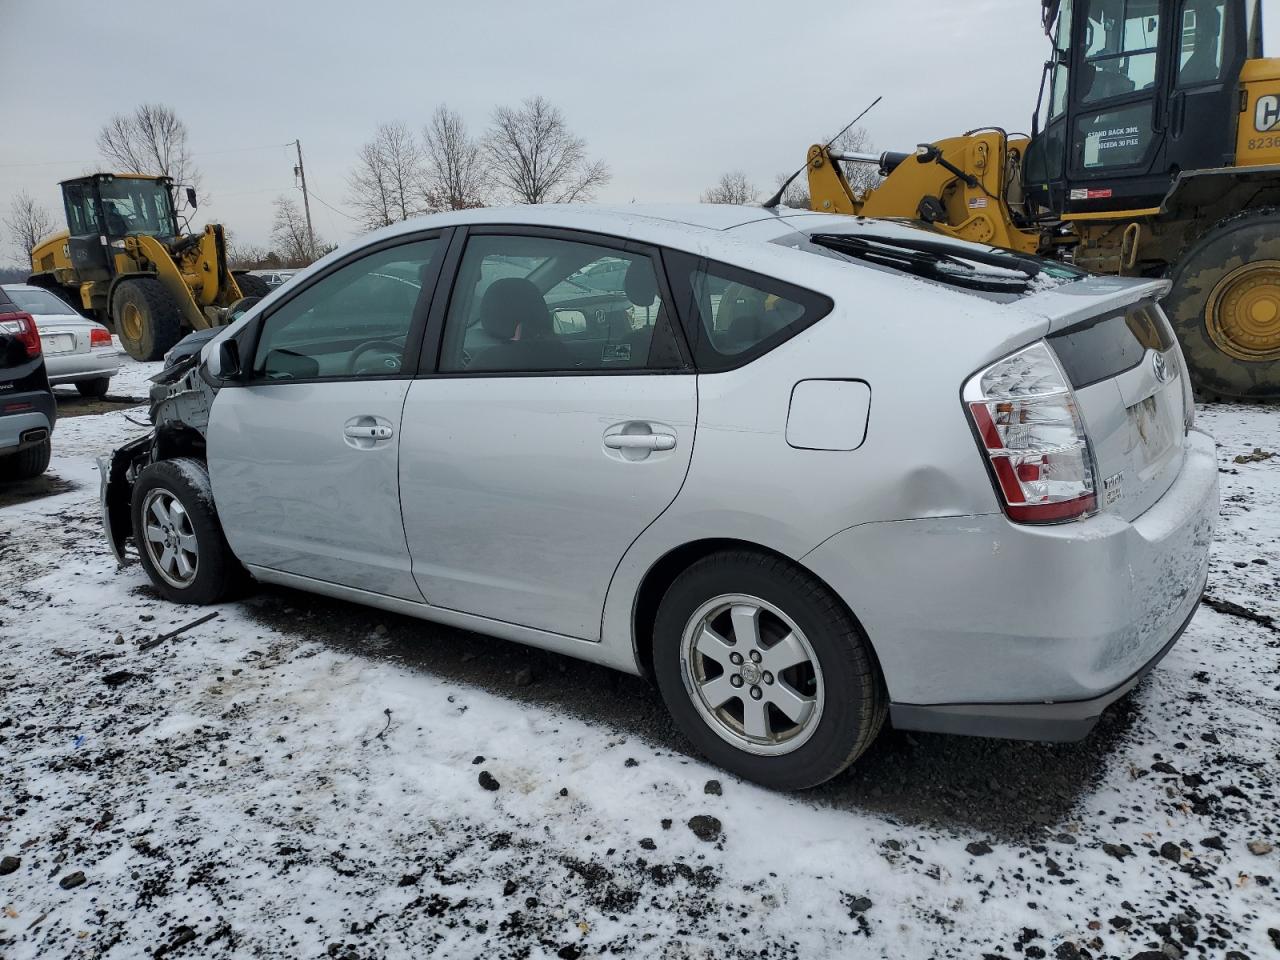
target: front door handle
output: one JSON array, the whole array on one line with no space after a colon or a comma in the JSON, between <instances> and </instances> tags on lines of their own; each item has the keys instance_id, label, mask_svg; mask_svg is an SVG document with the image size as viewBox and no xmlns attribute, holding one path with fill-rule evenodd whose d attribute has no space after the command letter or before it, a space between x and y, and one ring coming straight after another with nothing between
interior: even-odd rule
<instances>
[{"instance_id":1,"label":"front door handle","mask_svg":"<svg viewBox=\"0 0 1280 960\"><path fill-rule=\"evenodd\" d=\"M362 425L348 425L344 427L344 436L350 439L361 440L383 440L391 438L394 432L390 426L380 424Z\"/></svg>"},{"instance_id":2,"label":"front door handle","mask_svg":"<svg viewBox=\"0 0 1280 960\"><path fill-rule=\"evenodd\" d=\"M604 443L606 447L619 450L669 451L676 447L676 437L670 434L660 433L650 434L612 434L604 437Z\"/></svg>"}]
</instances>

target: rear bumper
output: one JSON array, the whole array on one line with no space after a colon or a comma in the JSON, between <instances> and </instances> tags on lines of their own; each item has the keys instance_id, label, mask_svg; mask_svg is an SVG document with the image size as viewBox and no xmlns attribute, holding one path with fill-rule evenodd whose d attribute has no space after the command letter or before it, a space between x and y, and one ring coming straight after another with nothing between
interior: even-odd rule
<instances>
[{"instance_id":1,"label":"rear bumper","mask_svg":"<svg viewBox=\"0 0 1280 960\"><path fill-rule=\"evenodd\" d=\"M52 385L62 384L113 376L119 372L120 363L117 355L114 350L82 354L46 355L46 367L49 380Z\"/></svg>"},{"instance_id":2,"label":"rear bumper","mask_svg":"<svg viewBox=\"0 0 1280 960\"><path fill-rule=\"evenodd\" d=\"M11 394L0 394L0 453L11 453L39 442L51 434L56 420L56 402L52 394L45 390ZM31 409L16 413L4 413L7 406L30 403ZM43 436L37 435L44 430Z\"/></svg>"},{"instance_id":3,"label":"rear bumper","mask_svg":"<svg viewBox=\"0 0 1280 960\"><path fill-rule=\"evenodd\" d=\"M1064 742L1083 739L1098 722L1104 710L1133 689L1169 652L1187 627L1199 606L1199 593L1192 611L1156 655L1124 682L1102 695L1088 699L1053 703L1006 703L921 705L890 703L890 722L897 729L997 738Z\"/></svg>"},{"instance_id":4,"label":"rear bumper","mask_svg":"<svg viewBox=\"0 0 1280 960\"><path fill-rule=\"evenodd\" d=\"M1002 514L866 524L837 535L804 558L804 563L840 593L861 621L877 653L889 692L895 726L1040 739L1073 739L1085 735L1107 705L1117 699L1163 656L1196 610L1207 574L1209 548L1218 511L1217 464L1212 438L1193 430L1185 442L1183 467L1171 488L1133 522L1105 513L1082 521L1042 527L1012 524Z\"/></svg>"}]
</instances>

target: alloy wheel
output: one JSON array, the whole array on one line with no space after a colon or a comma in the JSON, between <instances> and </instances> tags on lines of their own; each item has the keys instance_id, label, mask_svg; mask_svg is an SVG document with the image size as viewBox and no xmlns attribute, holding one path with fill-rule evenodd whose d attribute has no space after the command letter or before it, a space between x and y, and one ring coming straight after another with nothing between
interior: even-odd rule
<instances>
[{"instance_id":1,"label":"alloy wheel","mask_svg":"<svg viewBox=\"0 0 1280 960\"><path fill-rule=\"evenodd\" d=\"M761 598L731 593L706 601L689 618L681 640L681 669L685 689L702 718L717 735L742 751L763 755L779 755L798 749L811 737L820 722L824 701L823 677L817 655L802 630L781 609Z\"/></svg>"},{"instance_id":2,"label":"alloy wheel","mask_svg":"<svg viewBox=\"0 0 1280 960\"><path fill-rule=\"evenodd\" d=\"M175 495L165 489L153 489L147 493L142 509L144 546L153 565L166 582L177 588L189 586L196 577L199 559L198 542L190 517L180 501Z\"/></svg>"}]
</instances>

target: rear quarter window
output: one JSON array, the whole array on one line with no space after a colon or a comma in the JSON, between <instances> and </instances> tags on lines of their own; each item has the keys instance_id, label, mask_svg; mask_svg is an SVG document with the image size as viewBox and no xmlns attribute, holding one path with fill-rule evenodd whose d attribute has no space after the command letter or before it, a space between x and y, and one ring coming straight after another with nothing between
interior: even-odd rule
<instances>
[{"instance_id":1,"label":"rear quarter window","mask_svg":"<svg viewBox=\"0 0 1280 960\"><path fill-rule=\"evenodd\" d=\"M829 297L773 278L715 261L704 260L684 253L667 253L667 258L675 299L684 308L680 311L699 371L712 372L735 368L760 357L828 314L835 306Z\"/></svg>"}]
</instances>

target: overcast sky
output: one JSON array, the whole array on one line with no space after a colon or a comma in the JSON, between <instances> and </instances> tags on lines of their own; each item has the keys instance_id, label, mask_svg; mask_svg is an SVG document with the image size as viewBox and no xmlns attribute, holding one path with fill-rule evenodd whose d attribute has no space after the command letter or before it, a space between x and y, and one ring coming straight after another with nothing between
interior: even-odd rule
<instances>
[{"instance_id":1,"label":"overcast sky","mask_svg":"<svg viewBox=\"0 0 1280 960\"><path fill-rule=\"evenodd\" d=\"M476 134L485 128L493 107L540 93L562 109L571 127L612 170L612 181L596 197L600 202L693 201L725 171L739 167L763 188L802 164L809 144L832 135L878 94L885 99L863 122L878 149L905 149L984 124L1027 129L1047 48L1036 0L834 0L825 4L700 0L387 3L382 0L189 4L0 1L0 209L23 187L61 215L57 181L100 166L94 140L103 121L148 99L170 104L189 127L192 149L210 199L199 218L223 222L245 243L267 244L276 195L301 196L294 185L291 140L301 138L317 232L332 241L346 240L360 231L357 224L324 204L346 211L347 177L359 147L382 121L403 121L417 129L442 101L462 113ZM1271 16L1268 51L1277 50L1275 14Z\"/></svg>"}]
</instances>

